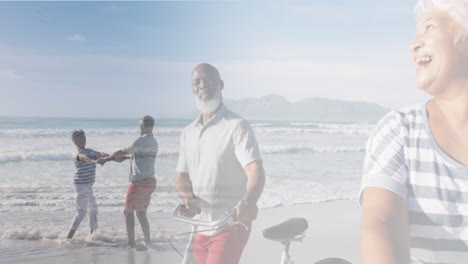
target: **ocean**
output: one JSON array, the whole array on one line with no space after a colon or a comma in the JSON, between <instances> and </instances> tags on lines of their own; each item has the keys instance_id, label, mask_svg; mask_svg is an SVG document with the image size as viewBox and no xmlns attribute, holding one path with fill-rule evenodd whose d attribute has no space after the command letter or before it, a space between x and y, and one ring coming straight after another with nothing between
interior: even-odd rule
<instances>
[{"instance_id":1,"label":"ocean","mask_svg":"<svg viewBox=\"0 0 468 264\"><path fill-rule=\"evenodd\" d=\"M70 132L78 127L86 131L87 147L109 153L130 145L139 136L138 119L102 118L26 118L0 117L0 224L0 240L31 240L36 241L49 240L63 243L75 212L73 180L75 148L70 138ZM366 140L374 124L359 123L341 124L306 122L251 121L262 152L267 178L265 190L259 202L260 208L269 208L356 198L359 188ZM122 212L128 183L129 161L121 163L108 163L98 167L94 189L99 209L100 240L122 243L126 241ZM175 170L178 154L179 133L191 120L166 120L156 120L155 136L159 144L159 152L156 164L157 189L153 196L148 213L154 219L161 217L167 220L179 201L175 189ZM170 225L167 221L168 230L163 230L164 226L152 229L152 237L163 242L170 234ZM78 240L87 238L88 225L84 220L77 234Z\"/></svg>"}]
</instances>

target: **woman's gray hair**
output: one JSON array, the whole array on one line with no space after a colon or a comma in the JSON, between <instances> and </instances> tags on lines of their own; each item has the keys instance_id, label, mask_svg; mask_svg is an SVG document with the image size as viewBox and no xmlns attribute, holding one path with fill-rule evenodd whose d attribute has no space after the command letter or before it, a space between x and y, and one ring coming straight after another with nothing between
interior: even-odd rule
<instances>
[{"instance_id":1,"label":"woman's gray hair","mask_svg":"<svg viewBox=\"0 0 468 264\"><path fill-rule=\"evenodd\" d=\"M459 35L455 36L455 44L468 39L468 0L419 0L416 6L415 11L416 16L419 23L420 21L429 9L434 8L443 11L447 12L450 17L451 17L463 27L462 31Z\"/></svg>"},{"instance_id":2,"label":"woman's gray hair","mask_svg":"<svg viewBox=\"0 0 468 264\"><path fill-rule=\"evenodd\" d=\"M72 131L72 133L71 137L73 138L81 136L85 136L85 132L81 129L76 129Z\"/></svg>"}]
</instances>

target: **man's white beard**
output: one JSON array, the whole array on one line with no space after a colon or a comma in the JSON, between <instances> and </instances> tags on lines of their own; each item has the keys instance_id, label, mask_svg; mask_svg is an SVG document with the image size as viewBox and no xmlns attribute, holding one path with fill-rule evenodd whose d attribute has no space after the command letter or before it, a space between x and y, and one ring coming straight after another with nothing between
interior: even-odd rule
<instances>
[{"instance_id":1,"label":"man's white beard","mask_svg":"<svg viewBox=\"0 0 468 264\"><path fill-rule=\"evenodd\" d=\"M212 113L216 111L221 104L222 100L222 95L220 91L219 91L214 94L212 98L207 100L202 100L198 95L194 95L195 102L197 107L201 113L206 114Z\"/></svg>"}]
</instances>

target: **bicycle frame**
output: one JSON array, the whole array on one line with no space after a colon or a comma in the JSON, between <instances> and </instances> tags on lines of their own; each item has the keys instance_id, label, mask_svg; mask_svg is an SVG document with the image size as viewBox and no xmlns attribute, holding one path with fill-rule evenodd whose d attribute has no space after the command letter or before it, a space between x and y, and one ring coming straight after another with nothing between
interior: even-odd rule
<instances>
[{"instance_id":1,"label":"bicycle frame","mask_svg":"<svg viewBox=\"0 0 468 264\"><path fill-rule=\"evenodd\" d=\"M293 264L293 263L289 254L289 250L291 241L288 241L283 243L284 247L282 255L280 264Z\"/></svg>"},{"instance_id":2,"label":"bicycle frame","mask_svg":"<svg viewBox=\"0 0 468 264\"><path fill-rule=\"evenodd\" d=\"M308 227L308 221L304 218L292 218L288 220L276 225L266 229L264 229L263 233L264 237L272 241L281 243L284 247L281 258L280 264L294 264L289 253L291 242L302 242L305 237L305 233ZM318 264L352 264L344 259L339 258L326 258L313 263Z\"/></svg>"},{"instance_id":3,"label":"bicycle frame","mask_svg":"<svg viewBox=\"0 0 468 264\"><path fill-rule=\"evenodd\" d=\"M201 227L214 228L220 226L229 222L236 213L236 209L232 209L224 214L224 215L217 220L211 222L203 221L181 216L179 214L180 209L184 206L180 205L174 210L173 216L175 220L191 225L192 231L190 235L189 241L185 249L182 264L198 264L195 259L193 255L193 250L192 246L195 235L199 227L203 226ZM231 225L241 222L234 222L234 220Z\"/></svg>"},{"instance_id":4,"label":"bicycle frame","mask_svg":"<svg viewBox=\"0 0 468 264\"><path fill-rule=\"evenodd\" d=\"M184 251L184 255L183 259L182 264L198 264L193 255L192 244L194 237L197 231L198 227L194 225L192 225L192 232L190 235L189 241Z\"/></svg>"},{"instance_id":5,"label":"bicycle frame","mask_svg":"<svg viewBox=\"0 0 468 264\"><path fill-rule=\"evenodd\" d=\"M280 264L294 264L289 253L291 242L296 241L302 242L305 236L306 235L302 234L291 239L283 240L271 240L274 241L279 242L284 246Z\"/></svg>"}]
</instances>

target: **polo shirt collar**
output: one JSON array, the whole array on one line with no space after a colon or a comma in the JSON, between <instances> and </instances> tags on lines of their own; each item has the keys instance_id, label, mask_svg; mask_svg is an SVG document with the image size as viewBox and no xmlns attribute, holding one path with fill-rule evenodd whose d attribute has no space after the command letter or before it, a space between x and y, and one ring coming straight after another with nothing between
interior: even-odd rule
<instances>
[{"instance_id":1,"label":"polo shirt collar","mask_svg":"<svg viewBox=\"0 0 468 264\"><path fill-rule=\"evenodd\" d=\"M222 102L221 104L216 112L208 121L205 125L206 126L217 121L223 117L224 117L227 111L227 109ZM196 127L203 127L203 121L202 114L200 114L196 122Z\"/></svg>"}]
</instances>

